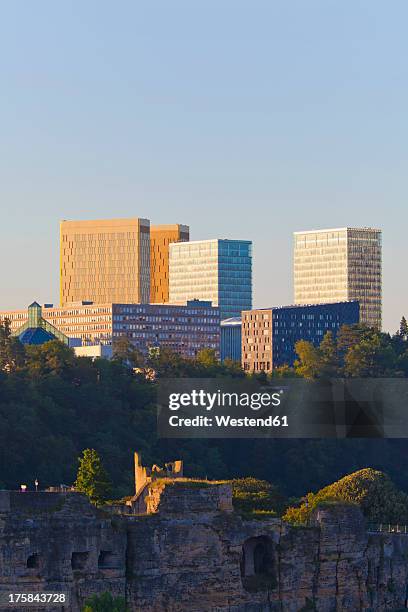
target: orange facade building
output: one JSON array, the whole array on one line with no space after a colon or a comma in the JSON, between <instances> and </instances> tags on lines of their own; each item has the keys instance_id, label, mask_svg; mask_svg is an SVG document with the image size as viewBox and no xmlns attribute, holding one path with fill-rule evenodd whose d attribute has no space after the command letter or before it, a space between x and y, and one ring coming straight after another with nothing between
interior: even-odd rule
<instances>
[{"instance_id":1,"label":"orange facade building","mask_svg":"<svg viewBox=\"0 0 408 612\"><path fill-rule=\"evenodd\" d=\"M184 242L189 241L189 227L184 225L175 224L173 225L154 225L150 227L150 280L151 284L150 291L150 303L165 303L169 302L169 243Z\"/></svg>"},{"instance_id":2,"label":"orange facade building","mask_svg":"<svg viewBox=\"0 0 408 612\"><path fill-rule=\"evenodd\" d=\"M62 221L60 228L60 304L64 306L85 300L97 303L148 303L150 298L150 222L146 219L132 218L130 219L90 220L82 221Z\"/></svg>"}]
</instances>

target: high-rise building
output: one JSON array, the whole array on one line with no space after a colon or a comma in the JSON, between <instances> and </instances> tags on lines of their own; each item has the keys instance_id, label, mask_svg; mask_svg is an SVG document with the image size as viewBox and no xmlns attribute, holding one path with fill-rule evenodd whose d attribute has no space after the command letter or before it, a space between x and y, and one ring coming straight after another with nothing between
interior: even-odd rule
<instances>
[{"instance_id":1,"label":"high-rise building","mask_svg":"<svg viewBox=\"0 0 408 612\"><path fill-rule=\"evenodd\" d=\"M294 237L294 299L296 304L307 304L326 303L350 300L358 300L360 304L360 321L371 327L381 328L382 304L382 259L381 230L368 228L341 228L335 229L295 232Z\"/></svg>"},{"instance_id":2,"label":"high-rise building","mask_svg":"<svg viewBox=\"0 0 408 612\"><path fill-rule=\"evenodd\" d=\"M119 219L83 221L62 221L60 228L60 301L62 306L85 300L101 303L113 302L122 303L148 303L150 298L150 223L147 219L132 218L130 219Z\"/></svg>"},{"instance_id":3,"label":"high-rise building","mask_svg":"<svg viewBox=\"0 0 408 612\"><path fill-rule=\"evenodd\" d=\"M326 332L330 331L335 338L339 329L344 325L351 325L359 322L359 303L355 301L309 305L298 305L252 310L242 313L242 366L245 371L252 372L265 372L269 373L275 368L285 365L292 366L296 358L295 345L299 340L307 340L316 346L320 344Z\"/></svg>"},{"instance_id":4,"label":"high-rise building","mask_svg":"<svg viewBox=\"0 0 408 612\"><path fill-rule=\"evenodd\" d=\"M176 225L152 225L150 228L150 259L151 263L150 278L151 285L150 292L150 303L165 303L169 302L169 243L182 242L189 240L189 227L184 225L174 224Z\"/></svg>"},{"instance_id":5,"label":"high-rise building","mask_svg":"<svg viewBox=\"0 0 408 612\"><path fill-rule=\"evenodd\" d=\"M191 299L210 300L214 306L219 306L221 319L240 316L242 311L252 308L252 242L240 240L214 239L208 240L174 243L170 245L169 274L169 302L177 304L184 304Z\"/></svg>"}]
</instances>

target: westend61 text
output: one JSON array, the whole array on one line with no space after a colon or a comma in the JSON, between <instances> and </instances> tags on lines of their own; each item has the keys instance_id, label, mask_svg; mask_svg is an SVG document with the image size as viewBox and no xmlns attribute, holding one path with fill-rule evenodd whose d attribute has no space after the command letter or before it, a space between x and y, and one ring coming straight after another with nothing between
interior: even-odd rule
<instances>
[{"instance_id":1,"label":"westend61 text","mask_svg":"<svg viewBox=\"0 0 408 612\"><path fill-rule=\"evenodd\" d=\"M234 418L230 416L216 416L212 418L205 416L198 416L191 418L180 417L175 415L169 417L169 423L171 427L228 427L243 427L245 428L252 427L256 428L265 427L269 428L274 427L288 427L288 416L275 416L271 415L264 418L254 418L248 417L238 418Z\"/></svg>"}]
</instances>

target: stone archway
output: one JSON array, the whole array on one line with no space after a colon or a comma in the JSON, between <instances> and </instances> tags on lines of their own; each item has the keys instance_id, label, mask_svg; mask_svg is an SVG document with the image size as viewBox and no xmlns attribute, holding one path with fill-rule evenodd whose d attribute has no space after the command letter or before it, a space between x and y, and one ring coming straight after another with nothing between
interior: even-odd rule
<instances>
[{"instance_id":1,"label":"stone archway","mask_svg":"<svg viewBox=\"0 0 408 612\"><path fill-rule=\"evenodd\" d=\"M277 578L275 564L275 551L274 544L271 538L267 536L259 536L250 538L244 542L242 549L241 564L241 578L244 589L250 592L268 590L273 590L277 585Z\"/></svg>"}]
</instances>

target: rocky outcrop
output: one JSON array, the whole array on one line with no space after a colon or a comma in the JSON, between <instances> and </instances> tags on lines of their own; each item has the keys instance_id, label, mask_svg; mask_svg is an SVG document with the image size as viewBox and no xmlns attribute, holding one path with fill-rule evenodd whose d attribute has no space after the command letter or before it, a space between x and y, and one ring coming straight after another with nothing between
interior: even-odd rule
<instances>
[{"instance_id":1,"label":"rocky outcrop","mask_svg":"<svg viewBox=\"0 0 408 612\"><path fill-rule=\"evenodd\" d=\"M153 514L142 516L110 516L93 509L79 494L42 494L0 493L0 593L36 591L68 591L71 599L69 610L78 612L89 593L108 591L125 596L130 610L139 612L287 612L310 611L329 612L369 610L388 611L401 609L405 606L408 562L408 536L395 534L383 535L368 532L358 507L340 504L320 506L307 527L292 527L277 519L245 520L233 511L229 486L180 482L160 485L150 491Z\"/></svg>"},{"instance_id":2,"label":"rocky outcrop","mask_svg":"<svg viewBox=\"0 0 408 612\"><path fill-rule=\"evenodd\" d=\"M128 536L128 570L127 597L132 609L147 612L173 611L262 612L266 610L292 612L311 610L322 612L373 610L395 610L405 605L408 561L408 537L401 535L369 535L360 510L354 506L337 504L319 508L308 527L291 527L277 519L247 520L223 510L210 513L206 490L189 489L181 484L160 490L160 501L157 514L129 519ZM261 557L255 572L253 559L259 549ZM216 499L225 498L225 490Z\"/></svg>"},{"instance_id":3,"label":"rocky outcrop","mask_svg":"<svg viewBox=\"0 0 408 612\"><path fill-rule=\"evenodd\" d=\"M108 590L117 595L125 596L126 574L126 549L127 539L125 525L114 518L108 518L90 506L86 498L78 494L1 492L0 497L0 608L7 602L9 593L65 593L69 601L69 610L80 610L85 599L91 594ZM31 605L29 610L61 610L61 606L35 607Z\"/></svg>"}]
</instances>

